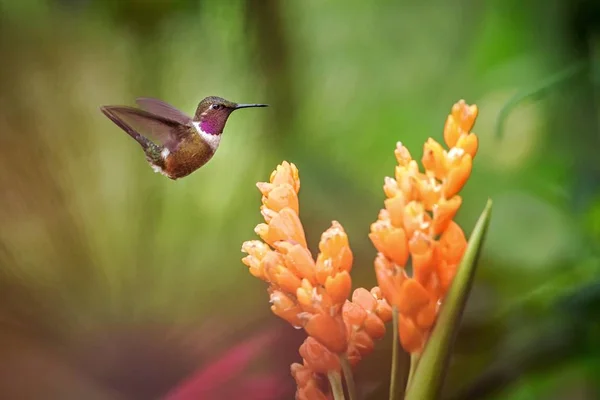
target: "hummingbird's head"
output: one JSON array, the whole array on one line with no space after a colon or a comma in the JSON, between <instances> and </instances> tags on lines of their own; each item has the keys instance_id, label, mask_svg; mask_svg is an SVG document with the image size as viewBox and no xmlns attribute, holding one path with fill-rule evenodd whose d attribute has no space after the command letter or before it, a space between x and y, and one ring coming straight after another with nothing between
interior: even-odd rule
<instances>
[{"instance_id":1,"label":"hummingbird's head","mask_svg":"<svg viewBox=\"0 0 600 400\"><path fill-rule=\"evenodd\" d=\"M214 135L219 135L222 133L228 118L231 113L237 109L255 107L266 107L269 105L263 104L238 104L216 96L210 96L203 99L198 106L194 117L194 121L199 123L203 132Z\"/></svg>"}]
</instances>

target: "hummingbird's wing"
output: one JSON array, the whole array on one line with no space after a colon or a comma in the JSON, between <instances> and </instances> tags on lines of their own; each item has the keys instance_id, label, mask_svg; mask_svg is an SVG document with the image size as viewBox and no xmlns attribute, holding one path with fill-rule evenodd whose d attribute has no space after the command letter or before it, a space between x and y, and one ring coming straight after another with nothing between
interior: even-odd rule
<instances>
[{"instance_id":1,"label":"hummingbird's wing","mask_svg":"<svg viewBox=\"0 0 600 400\"><path fill-rule=\"evenodd\" d=\"M192 118L184 113L173 106L167 103L157 99L151 98L139 98L135 101L140 107L153 114L158 115L163 117L180 123L186 125L192 123Z\"/></svg>"},{"instance_id":2,"label":"hummingbird's wing","mask_svg":"<svg viewBox=\"0 0 600 400\"><path fill-rule=\"evenodd\" d=\"M126 106L102 106L101 111L122 129L134 137L130 131L139 134L159 143L173 153L187 133L189 135L189 127L177 121L170 119L142 110Z\"/></svg>"}]
</instances>

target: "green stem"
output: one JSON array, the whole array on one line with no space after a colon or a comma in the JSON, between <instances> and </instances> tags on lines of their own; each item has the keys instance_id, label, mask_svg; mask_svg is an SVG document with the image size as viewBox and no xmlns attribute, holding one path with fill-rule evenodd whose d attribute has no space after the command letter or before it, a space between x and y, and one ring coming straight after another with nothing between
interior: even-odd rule
<instances>
[{"instance_id":1,"label":"green stem","mask_svg":"<svg viewBox=\"0 0 600 400\"><path fill-rule=\"evenodd\" d=\"M411 382L411 380L416 370L417 365L420 357L420 353L413 353L411 354L410 367L409 374L406 386L407 390Z\"/></svg>"},{"instance_id":2,"label":"green stem","mask_svg":"<svg viewBox=\"0 0 600 400\"><path fill-rule=\"evenodd\" d=\"M356 389L352 371L347 355L344 353L339 356L342 369L347 388L349 400L357 400L356 393Z\"/></svg>"},{"instance_id":3,"label":"green stem","mask_svg":"<svg viewBox=\"0 0 600 400\"><path fill-rule=\"evenodd\" d=\"M334 400L345 400L342 382L340 373L336 371L331 371L328 373L328 377L330 384Z\"/></svg>"},{"instance_id":4,"label":"green stem","mask_svg":"<svg viewBox=\"0 0 600 400\"><path fill-rule=\"evenodd\" d=\"M396 399L396 394L398 390L397 378L399 366L399 358L398 351L399 353L398 344L399 340L398 335L398 311L395 305L392 310L393 320L392 324L393 334L392 339L393 343L392 352L392 356L391 375L390 382L389 399L392 400Z\"/></svg>"}]
</instances>

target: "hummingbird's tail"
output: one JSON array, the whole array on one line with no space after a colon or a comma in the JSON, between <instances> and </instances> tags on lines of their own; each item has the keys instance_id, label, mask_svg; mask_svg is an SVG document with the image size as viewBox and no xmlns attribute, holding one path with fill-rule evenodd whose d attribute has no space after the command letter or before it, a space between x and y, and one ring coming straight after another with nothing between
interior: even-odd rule
<instances>
[{"instance_id":1,"label":"hummingbird's tail","mask_svg":"<svg viewBox=\"0 0 600 400\"><path fill-rule=\"evenodd\" d=\"M163 168L164 161L161 156L162 148L138 132L126 123L120 118L113 114L108 107L102 106L101 110L107 117L128 134L139 143L146 154L148 161Z\"/></svg>"}]
</instances>

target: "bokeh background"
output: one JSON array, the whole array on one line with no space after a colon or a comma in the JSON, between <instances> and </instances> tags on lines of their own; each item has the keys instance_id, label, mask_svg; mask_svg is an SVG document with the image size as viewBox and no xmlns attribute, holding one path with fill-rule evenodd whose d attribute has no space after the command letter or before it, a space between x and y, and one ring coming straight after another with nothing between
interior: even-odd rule
<instances>
[{"instance_id":1,"label":"bokeh background","mask_svg":"<svg viewBox=\"0 0 600 400\"><path fill-rule=\"evenodd\" d=\"M304 336L270 314L265 284L251 277L240 260L242 241L256 238L252 228L260 221L260 196L254 182L268 179L271 170L284 159L296 163L301 173L301 215L311 248L315 250L321 233L335 218L347 229L355 256L354 287L375 285L372 262L376 253L366 234L383 203L382 178L393 175L395 142L401 141L419 158L427 136L441 140L444 121L453 103L461 98L480 107L476 129L481 145L458 219L468 234L489 196L495 201L492 223L443 392L443 399L595 399L600 397L600 173L599 149L600 47L598 3L581 0L548 1L474 0L406 2L382 1L171 0L0 0L0 397L6 399L157 399L213 364L237 344L265 334L269 337L249 367L224 380L201 399L235 398L223 391L252 376L277 378L280 390L269 398L293 398L294 385L288 369ZM218 95L239 102L267 102L272 108L238 111L229 120L220 149L210 163L186 179L174 182L151 172L138 145L99 112L99 105L132 104L137 96L159 97L190 113L206 95ZM361 365L356 376L365 398L386 398L391 342L388 336ZM507 104L519 93L532 93L505 114Z\"/></svg>"}]
</instances>

